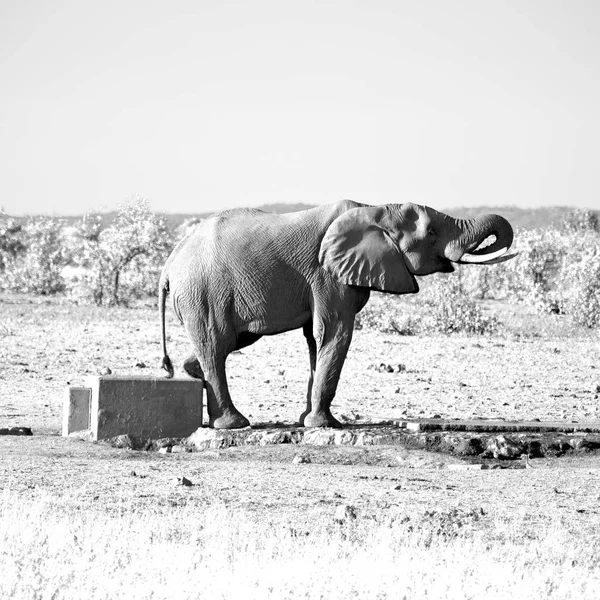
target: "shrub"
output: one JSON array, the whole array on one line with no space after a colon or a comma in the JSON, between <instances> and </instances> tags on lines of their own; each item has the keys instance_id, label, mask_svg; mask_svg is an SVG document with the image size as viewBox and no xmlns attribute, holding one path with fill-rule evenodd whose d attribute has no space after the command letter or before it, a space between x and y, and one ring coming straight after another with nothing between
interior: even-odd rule
<instances>
[{"instance_id":1,"label":"shrub","mask_svg":"<svg viewBox=\"0 0 600 600\"><path fill-rule=\"evenodd\" d=\"M497 317L485 315L480 303L470 297L464 287L464 282L462 276L462 271L460 267L455 274L438 274L430 278L432 281L427 290L426 301L431 310L424 324L427 331L442 333L453 333L490 334L496 332L498 325Z\"/></svg>"},{"instance_id":2,"label":"shrub","mask_svg":"<svg viewBox=\"0 0 600 600\"><path fill-rule=\"evenodd\" d=\"M562 290L559 284L561 274L567 257L568 237L564 232L554 228L523 231L519 231L514 249L518 252L518 256L505 264L508 276L507 282L513 297L519 301L535 307L539 312L560 312Z\"/></svg>"},{"instance_id":3,"label":"shrub","mask_svg":"<svg viewBox=\"0 0 600 600\"><path fill-rule=\"evenodd\" d=\"M400 299L395 296L372 292L370 301L355 318L355 329L360 330L372 330L385 333L396 333L400 335L415 335L419 328L419 322L415 317L403 310L403 305Z\"/></svg>"},{"instance_id":4,"label":"shrub","mask_svg":"<svg viewBox=\"0 0 600 600\"><path fill-rule=\"evenodd\" d=\"M571 282L567 289L569 293L563 301L566 311L576 323L591 328L600 327L600 245L589 249L572 268Z\"/></svg>"},{"instance_id":5,"label":"shrub","mask_svg":"<svg viewBox=\"0 0 600 600\"><path fill-rule=\"evenodd\" d=\"M575 233L589 231L600 233L600 220L599 213L595 211L577 209L567 213L564 217L563 222L563 228L570 233Z\"/></svg>"},{"instance_id":6,"label":"shrub","mask_svg":"<svg viewBox=\"0 0 600 600\"><path fill-rule=\"evenodd\" d=\"M5 253L3 288L12 291L45 295L57 293L64 289L64 281L61 274L66 262L65 244L63 238L64 220L49 217L35 217L27 220L21 231L21 239L12 241L13 253Z\"/></svg>"},{"instance_id":7,"label":"shrub","mask_svg":"<svg viewBox=\"0 0 600 600\"><path fill-rule=\"evenodd\" d=\"M23 228L15 219L8 217L2 208L0 208L0 272L2 272L26 249L22 239L23 233Z\"/></svg>"}]
</instances>

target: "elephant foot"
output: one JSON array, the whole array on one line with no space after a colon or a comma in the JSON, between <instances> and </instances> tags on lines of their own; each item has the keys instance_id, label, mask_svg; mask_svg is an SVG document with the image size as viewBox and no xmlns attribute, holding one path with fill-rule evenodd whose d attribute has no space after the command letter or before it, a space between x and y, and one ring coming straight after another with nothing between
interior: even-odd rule
<instances>
[{"instance_id":1,"label":"elephant foot","mask_svg":"<svg viewBox=\"0 0 600 600\"><path fill-rule=\"evenodd\" d=\"M320 411L322 412L312 412L301 416L300 423L305 427L319 427L342 428L342 424L336 419L333 416L330 412Z\"/></svg>"},{"instance_id":2,"label":"elephant foot","mask_svg":"<svg viewBox=\"0 0 600 600\"><path fill-rule=\"evenodd\" d=\"M233 409L216 418L209 417L209 426L215 429L238 429L251 426L249 420L239 412L237 410Z\"/></svg>"},{"instance_id":3,"label":"elephant foot","mask_svg":"<svg viewBox=\"0 0 600 600\"><path fill-rule=\"evenodd\" d=\"M183 367L186 373L193 378L198 379L204 380L204 373L201 367L199 362L195 356L192 356L184 361Z\"/></svg>"}]
</instances>

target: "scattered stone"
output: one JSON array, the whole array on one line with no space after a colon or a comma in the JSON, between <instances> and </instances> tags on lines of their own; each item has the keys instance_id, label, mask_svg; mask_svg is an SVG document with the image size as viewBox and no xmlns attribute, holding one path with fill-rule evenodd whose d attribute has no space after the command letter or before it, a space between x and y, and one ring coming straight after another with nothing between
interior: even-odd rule
<instances>
[{"instance_id":1,"label":"scattered stone","mask_svg":"<svg viewBox=\"0 0 600 600\"><path fill-rule=\"evenodd\" d=\"M312 462L309 456L303 455L295 455L292 461L295 464L307 464Z\"/></svg>"},{"instance_id":2,"label":"scattered stone","mask_svg":"<svg viewBox=\"0 0 600 600\"><path fill-rule=\"evenodd\" d=\"M220 458L220 454L218 451L214 450L205 450L202 454L203 457L215 458L216 459ZM188 450L191 451L191 450L192 449Z\"/></svg>"},{"instance_id":3,"label":"scattered stone","mask_svg":"<svg viewBox=\"0 0 600 600\"><path fill-rule=\"evenodd\" d=\"M136 449L140 446L136 441L131 435L127 434L123 434L115 437L109 438L105 441L111 446L115 448L124 449Z\"/></svg>"},{"instance_id":4,"label":"scattered stone","mask_svg":"<svg viewBox=\"0 0 600 600\"><path fill-rule=\"evenodd\" d=\"M110 375L112 374L112 370L107 366L104 367L99 370L99 375L103 376L104 375Z\"/></svg>"},{"instance_id":5,"label":"scattered stone","mask_svg":"<svg viewBox=\"0 0 600 600\"><path fill-rule=\"evenodd\" d=\"M334 445L335 441L335 437L336 431L332 429L324 429L317 428L307 431L304 435L303 444L309 444L322 446L325 445Z\"/></svg>"},{"instance_id":6,"label":"scattered stone","mask_svg":"<svg viewBox=\"0 0 600 600\"><path fill-rule=\"evenodd\" d=\"M135 367L143 369L148 367L147 366L144 362L140 361L135 364Z\"/></svg>"},{"instance_id":7,"label":"scattered stone","mask_svg":"<svg viewBox=\"0 0 600 600\"><path fill-rule=\"evenodd\" d=\"M288 431L274 431L270 432L263 432L258 442L261 446L291 443L295 444L301 442L301 437L298 432Z\"/></svg>"},{"instance_id":8,"label":"scattered stone","mask_svg":"<svg viewBox=\"0 0 600 600\"><path fill-rule=\"evenodd\" d=\"M7 428L0 428L0 435L19 436L31 436L33 435L32 431L30 427L11 427Z\"/></svg>"},{"instance_id":9,"label":"scattered stone","mask_svg":"<svg viewBox=\"0 0 600 600\"><path fill-rule=\"evenodd\" d=\"M405 372L407 370L405 364L399 364L395 365L384 363L383 362L378 365L374 363L369 364L367 368L369 369L376 370L380 372L395 373Z\"/></svg>"},{"instance_id":10,"label":"scattered stone","mask_svg":"<svg viewBox=\"0 0 600 600\"><path fill-rule=\"evenodd\" d=\"M450 470L462 471L469 470L484 470L489 469L489 466L484 464L450 464L446 466Z\"/></svg>"},{"instance_id":11,"label":"scattered stone","mask_svg":"<svg viewBox=\"0 0 600 600\"><path fill-rule=\"evenodd\" d=\"M193 484L190 480L183 476L181 477L177 477L173 479L173 484L178 486L189 487L193 486Z\"/></svg>"},{"instance_id":12,"label":"scattered stone","mask_svg":"<svg viewBox=\"0 0 600 600\"><path fill-rule=\"evenodd\" d=\"M343 523L357 518L355 506L343 504L338 506L335 513L334 520L339 523Z\"/></svg>"},{"instance_id":13,"label":"scattered stone","mask_svg":"<svg viewBox=\"0 0 600 600\"><path fill-rule=\"evenodd\" d=\"M520 440L504 435L499 435L488 440L485 452L486 454L490 454L496 459L513 459L520 458L522 454L524 454L526 450L525 444Z\"/></svg>"},{"instance_id":14,"label":"scattered stone","mask_svg":"<svg viewBox=\"0 0 600 600\"><path fill-rule=\"evenodd\" d=\"M178 438L167 437L163 438L160 438L152 441L148 449L151 450L159 451L165 448L169 448L169 451L171 451L172 447L179 444L181 440Z\"/></svg>"},{"instance_id":15,"label":"scattered stone","mask_svg":"<svg viewBox=\"0 0 600 600\"><path fill-rule=\"evenodd\" d=\"M200 427L185 440L185 444L198 450L217 449L227 448L233 446L245 445L248 439L253 432L250 427L240 429L224 430L213 429L206 427Z\"/></svg>"},{"instance_id":16,"label":"scattered stone","mask_svg":"<svg viewBox=\"0 0 600 600\"><path fill-rule=\"evenodd\" d=\"M171 453L188 453L192 451L192 449L186 446L180 444L176 444L171 447Z\"/></svg>"},{"instance_id":17,"label":"scattered stone","mask_svg":"<svg viewBox=\"0 0 600 600\"><path fill-rule=\"evenodd\" d=\"M171 447L169 446L165 446L158 449L158 453L163 454L171 453Z\"/></svg>"},{"instance_id":18,"label":"scattered stone","mask_svg":"<svg viewBox=\"0 0 600 600\"><path fill-rule=\"evenodd\" d=\"M482 440L481 438L476 436L470 437L451 435L446 435L443 440L442 449L447 449L454 454L464 456L473 456L481 454L484 450Z\"/></svg>"}]
</instances>

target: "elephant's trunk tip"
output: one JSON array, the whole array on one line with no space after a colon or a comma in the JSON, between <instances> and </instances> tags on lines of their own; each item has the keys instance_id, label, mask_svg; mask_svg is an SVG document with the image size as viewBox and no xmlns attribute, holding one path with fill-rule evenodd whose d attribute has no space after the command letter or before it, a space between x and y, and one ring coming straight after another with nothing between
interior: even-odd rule
<instances>
[{"instance_id":1,"label":"elephant's trunk tip","mask_svg":"<svg viewBox=\"0 0 600 600\"><path fill-rule=\"evenodd\" d=\"M165 355L162 360L162 364L161 365L164 370L168 372L166 378L172 378L174 375L174 369L171 360L168 355Z\"/></svg>"}]
</instances>

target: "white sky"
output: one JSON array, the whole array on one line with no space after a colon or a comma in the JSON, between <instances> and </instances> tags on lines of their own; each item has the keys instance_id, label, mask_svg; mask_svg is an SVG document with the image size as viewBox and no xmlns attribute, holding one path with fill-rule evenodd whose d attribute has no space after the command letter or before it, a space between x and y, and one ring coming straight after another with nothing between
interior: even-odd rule
<instances>
[{"instance_id":1,"label":"white sky","mask_svg":"<svg viewBox=\"0 0 600 600\"><path fill-rule=\"evenodd\" d=\"M77 214L87 209L112 209L135 193L150 199L153 210L200 212L235 206L280 202L326 203L345 198L371 203L415 201L437 207L510 204L524 207L560 204L600 209L600 3L596 0L366 0L362 1L260 0L233 2L226 0L0 0L0 204L10 214L37 213Z\"/></svg>"}]
</instances>

